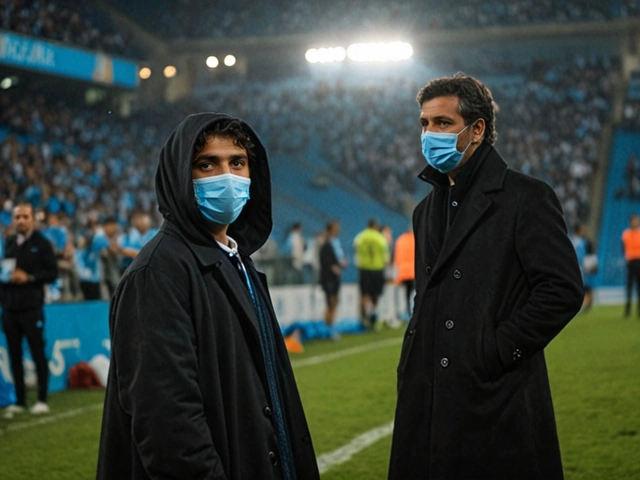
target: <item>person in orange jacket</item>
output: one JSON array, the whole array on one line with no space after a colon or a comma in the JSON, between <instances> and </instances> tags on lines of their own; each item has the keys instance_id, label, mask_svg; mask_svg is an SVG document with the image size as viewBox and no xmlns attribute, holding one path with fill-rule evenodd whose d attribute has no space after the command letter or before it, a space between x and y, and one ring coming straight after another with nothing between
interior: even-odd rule
<instances>
[{"instance_id":1,"label":"person in orange jacket","mask_svg":"<svg viewBox=\"0 0 640 480\"><path fill-rule=\"evenodd\" d=\"M394 253L394 264L396 273L394 282L399 285L402 284L405 290L408 319L411 317L412 310L411 305L412 296L415 289L415 240L413 230L411 226L410 230L400 235L396 241Z\"/></svg>"},{"instance_id":2,"label":"person in orange jacket","mask_svg":"<svg viewBox=\"0 0 640 480\"><path fill-rule=\"evenodd\" d=\"M631 312L632 290L635 282L638 292L638 315L640 318L640 217L635 213L630 215L629 226L622 234L622 245L627 267L626 298L624 317L628 317Z\"/></svg>"}]
</instances>

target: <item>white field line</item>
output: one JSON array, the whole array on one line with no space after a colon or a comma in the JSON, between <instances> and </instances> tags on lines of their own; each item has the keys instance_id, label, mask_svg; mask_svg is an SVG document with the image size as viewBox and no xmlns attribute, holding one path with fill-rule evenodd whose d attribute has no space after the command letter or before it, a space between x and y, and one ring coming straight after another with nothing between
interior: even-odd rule
<instances>
[{"instance_id":1,"label":"white field line","mask_svg":"<svg viewBox=\"0 0 640 480\"><path fill-rule=\"evenodd\" d=\"M3 429L0 429L0 436L4 436L8 433L23 430L56 422L83 414L87 412L102 409L104 403L97 403L52 415L45 415L28 422L22 422L14 425L10 425ZM28 415L28 413L24 413L16 415L18 419L21 416Z\"/></svg>"},{"instance_id":2,"label":"white field line","mask_svg":"<svg viewBox=\"0 0 640 480\"><path fill-rule=\"evenodd\" d=\"M355 455L381 439L390 435L393 430L393 422L377 427L358 436L353 439L347 444L332 452L323 454L317 457L317 461L320 474L322 474L334 467L350 460Z\"/></svg>"},{"instance_id":3,"label":"white field line","mask_svg":"<svg viewBox=\"0 0 640 480\"><path fill-rule=\"evenodd\" d=\"M393 422L377 427L362 434L354 438L347 444L331 452L323 454L317 457L318 467L321 474L325 473L332 468L348 461L355 455L385 437L391 434L393 430ZM56 422L66 419L81 415L87 412L97 410L103 407L103 403L98 403L49 416L44 416L29 422L24 422L14 425L10 425L4 429L0 429L0 437L12 432L23 430Z\"/></svg>"},{"instance_id":4,"label":"white field line","mask_svg":"<svg viewBox=\"0 0 640 480\"><path fill-rule=\"evenodd\" d=\"M401 344L404 338L396 338L376 342L361 346L349 348L335 352L316 356L299 360L295 360L291 362L292 367L297 368L325 363L334 360L357 354L380 349L387 347Z\"/></svg>"}]
</instances>

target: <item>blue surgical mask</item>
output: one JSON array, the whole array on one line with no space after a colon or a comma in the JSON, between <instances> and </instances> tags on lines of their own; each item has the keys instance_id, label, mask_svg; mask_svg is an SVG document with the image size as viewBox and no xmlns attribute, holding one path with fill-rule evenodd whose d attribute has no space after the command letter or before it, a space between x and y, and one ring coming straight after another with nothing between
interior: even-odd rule
<instances>
[{"instance_id":1,"label":"blue surgical mask","mask_svg":"<svg viewBox=\"0 0 640 480\"><path fill-rule=\"evenodd\" d=\"M232 174L223 174L204 178L194 179L193 182L195 197L200 211L205 218L217 224L224 225L228 225L232 223L237 219L246 203L250 197L250 189L251 179Z\"/></svg>"},{"instance_id":2,"label":"blue surgical mask","mask_svg":"<svg viewBox=\"0 0 640 480\"><path fill-rule=\"evenodd\" d=\"M471 144L471 140L466 148L460 153L457 149L458 136L468 128L470 124L458 133L425 132L421 134L422 151L429 165L444 174L448 173L454 170L459 166L464 154Z\"/></svg>"}]
</instances>

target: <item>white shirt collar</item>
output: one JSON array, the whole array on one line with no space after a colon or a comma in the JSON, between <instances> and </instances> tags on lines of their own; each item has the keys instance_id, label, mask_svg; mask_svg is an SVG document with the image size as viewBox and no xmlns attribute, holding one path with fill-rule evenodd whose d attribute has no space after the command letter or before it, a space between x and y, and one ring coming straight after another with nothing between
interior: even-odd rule
<instances>
[{"instance_id":1,"label":"white shirt collar","mask_svg":"<svg viewBox=\"0 0 640 480\"><path fill-rule=\"evenodd\" d=\"M231 238L232 237L227 236L228 242L228 244L226 245L216 239L216 241L218 244L223 250L231 255L238 255L239 258L239 256L237 248L237 242Z\"/></svg>"}]
</instances>

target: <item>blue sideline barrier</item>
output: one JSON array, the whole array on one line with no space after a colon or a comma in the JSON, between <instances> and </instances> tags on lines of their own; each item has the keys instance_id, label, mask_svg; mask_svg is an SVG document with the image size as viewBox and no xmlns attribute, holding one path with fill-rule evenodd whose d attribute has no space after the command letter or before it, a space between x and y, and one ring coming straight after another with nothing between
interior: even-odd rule
<instances>
[{"instance_id":1,"label":"blue sideline barrier","mask_svg":"<svg viewBox=\"0 0 640 480\"><path fill-rule=\"evenodd\" d=\"M45 328L46 350L50 372L49 383L49 391L54 392L66 389L69 369L80 361L90 361L95 355L104 355L109 357L110 345L108 326L108 302L97 301L89 302L66 304L45 305ZM3 333L0 337L0 373L6 381L11 379L9 357L5 337ZM28 380L31 375L35 375L35 368L26 341L23 346L25 361L25 373Z\"/></svg>"}]
</instances>

